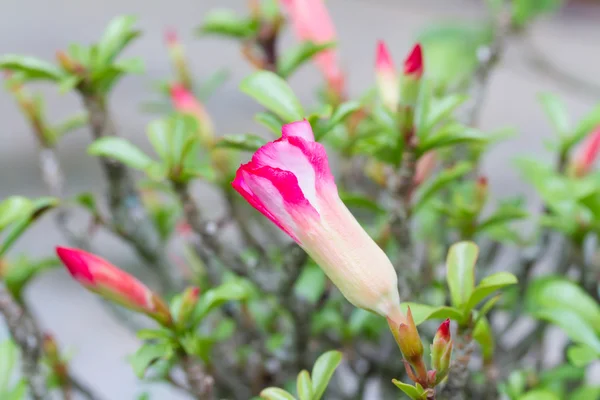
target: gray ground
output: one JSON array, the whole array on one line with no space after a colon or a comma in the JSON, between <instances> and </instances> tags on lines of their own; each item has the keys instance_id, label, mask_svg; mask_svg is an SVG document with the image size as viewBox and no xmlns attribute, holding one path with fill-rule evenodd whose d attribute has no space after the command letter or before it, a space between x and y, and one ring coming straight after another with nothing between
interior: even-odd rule
<instances>
[{"instance_id":1,"label":"gray ground","mask_svg":"<svg viewBox=\"0 0 600 400\"><path fill-rule=\"evenodd\" d=\"M256 128L250 117L259 107L237 91L237 84L251 70L241 59L235 44L217 40L192 40L191 29L197 25L206 11L216 6L243 9L243 2L230 0L170 1L117 0L91 1L57 0L48 3L37 0L3 0L0 15L0 54L16 52L52 59L56 49L64 48L71 41L88 42L95 39L111 17L123 13L137 14L144 36L132 46L129 53L143 57L147 66L147 75L124 80L113 95L112 107L122 134L138 143L144 143L144 126L152 117L139 112L139 104L148 98L150 82L168 75L169 67L162 40L162 32L165 27L176 27L182 34L197 74L206 76L220 66L232 67L233 77L207 104L221 133L244 133ZM75 371L111 400L131 399L143 389L124 360L126 355L134 352L138 343L126 330L113 322L96 299L71 282L61 270L42 278L31 287L28 296L45 325L59 337L61 342L74 350L72 365ZM527 69L518 44L510 48L507 59L492 80L489 99L483 112L483 128L514 126L520 134L509 143L498 146L487 160L485 168L490 178L492 190L502 196L531 192L519 179L511 161L516 155L533 154L544 156L543 141L551 136L549 126L536 102L536 92L547 91L558 93L565 100L574 119L578 118L593 106L596 99L588 94L577 93ZM351 91L357 93L373 83L372 59L376 40L384 37L398 60L407 51L417 31L432 21L457 17L474 19L482 12L475 1L457 0L328 0L339 33L343 58L350 73ZM533 29L534 40L552 60L572 73L599 84L600 58L600 9L569 8L558 17L540 23ZM37 168L35 150L30 132L9 96L0 91L0 199L12 194L35 196L45 194ZM65 139L59 149L68 177L70 194L85 190L101 191L102 185L96 161L84 153L89 137L84 131ZM49 254L55 245L64 242L49 220L45 220L20 241L15 251L41 255ZM60 118L70 115L80 106L72 95L57 96L52 89L44 88L49 100L48 107L53 117ZM303 70L292 82L299 95L309 103L313 85L319 82L319 75L310 67ZM102 240L108 256L116 263L129 259L128 250L104 235ZM159 387L151 387L155 399L177 398ZM211 198L199 198L204 203Z\"/></svg>"}]
</instances>

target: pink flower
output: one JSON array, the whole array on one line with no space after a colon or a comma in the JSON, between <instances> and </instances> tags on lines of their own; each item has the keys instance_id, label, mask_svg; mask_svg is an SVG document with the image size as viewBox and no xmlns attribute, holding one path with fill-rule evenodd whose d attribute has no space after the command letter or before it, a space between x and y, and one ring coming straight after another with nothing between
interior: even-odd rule
<instances>
[{"instance_id":1,"label":"pink flower","mask_svg":"<svg viewBox=\"0 0 600 400\"><path fill-rule=\"evenodd\" d=\"M336 41L336 35L335 28L323 0L281 0L288 13L295 32L299 39L306 41L312 41L318 44ZM345 82L343 73L339 65L337 53L334 49L330 49L321 52L314 57L315 62L322 72L325 77L331 90L338 95L342 95L344 91Z\"/></svg>"},{"instance_id":2,"label":"pink flower","mask_svg":"<svg viewBox=\"0 0 600 400\"><path fill-rule=\"evenodd\" d=\"M147 314L163 324L169 323L171 319L168 309L164 302L148 288L134 277L119 269L105 260L97 256L78 249L59 247L56 248L57 254L73 278L89 290L98 294L127 308Z\"/></svg>"},{"instance_id":3,"label":"pink flower","mask_svg":"<svg viewBox=\"0 0 600 400\"><path fill-rule=\"evenodd\" d=\"M399 102L399 97L400 95L398 77L390 54L384 41L379 41L377 45L375 70L376 72L377 84L380 96L385 106L392 110L396 110Z\"/></svg>"},{"instance_id":4,"label":"pink flower","mask_svg":"<svg viewBox=\"0 0 600 400\"><path fill-rule=\"evenodd\" d=\"M581 177L586 175L590 172L600 153L600 126L594 131L588 135L580 149L575 156L572 163L572 169L575 175L576 176Z\"/></svg>"},{"instance_id":5,"label":"pink flower","mask_svg":"<svg viewBox=\"0 0 600 400\"><path fill-rule=\"evenodd\" d=\"M329 167L327 154L323 146L315 141L310 124L306 120L283 125L281 138L262 147L256 152L249 163L240 166L232 185L248 202L290 236L316 261L349 301L355 306L375 312L399 322L405 318L399 308L399 297L397 289L397 277L393 267L386 255L363 229L340 199L334 179Z\"/></svg>"},{"instance_id":6,"label":"pink flower","mask_svg":"<svg viewBox=\"0 0 600 400\"><path fill-rule=\"evenodd\" d=\"M404 63L404 74L409 76L413 76L418 79L422 76L424 68L423 65L423 60L421 44L417 43L409 54Z\"/></svg>"},{"instance_id":7,"label":"pink flower","mask_svg":"<svg viewBox=\"0 0 600 400\"><path fill-rule=\"evenodd\" d=\"M198 122L200 130L200 134L205 144L212 144L213 138L213 126L210 117L204 107L188 89L182 84L175 83L171 85L170 90L171 99L173 106L178 112L195 117Z\"/></svg>"}]
</instances>

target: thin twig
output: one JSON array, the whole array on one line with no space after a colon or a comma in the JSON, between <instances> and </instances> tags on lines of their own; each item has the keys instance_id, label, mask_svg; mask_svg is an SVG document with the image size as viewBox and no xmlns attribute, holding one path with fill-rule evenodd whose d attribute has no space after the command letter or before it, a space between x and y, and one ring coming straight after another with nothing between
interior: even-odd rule
<instances>
[{"instance_id":1,"label":"thin twig","mask_svg":"<svg viewBox=\"0 0 600 400\"><path fill-rule=\"evenodd\" d=\"M198 400L210 400L215 398L213 390L214 382L213 377L207 374L201 363L192 356L187 354L182 354L181 359L181 365L192 393Z\"/></svg>"}]
</instances>

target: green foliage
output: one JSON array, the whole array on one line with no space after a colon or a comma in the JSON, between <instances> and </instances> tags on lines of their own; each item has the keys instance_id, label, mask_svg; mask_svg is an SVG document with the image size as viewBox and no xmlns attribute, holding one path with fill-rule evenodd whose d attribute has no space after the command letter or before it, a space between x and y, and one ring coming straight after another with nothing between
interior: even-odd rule
<instances>
[{"instance_id":1,"label":"green foliage","mask_svg":"<svg viewBox=\"0 0 600 400\"><path fill-rule=\"evenodd\" d=\"M336 43L320 43L318 44L311 41L305 41L296 46L291 48L284 53L278 61L277 70L278 75L285 79L292 75L297 69L307 62L311 60L314 56L323 51L334 47Z\"/></svg>"},{"instance_id":2,"label":"green foliage","mask_svg":"<svg viewBox=\"0 0 600 400\"><path fill-rule=\"evenodd\" d=\"M202 24L197 30L198 34L205 35L215 35L239 39L248 38L256 34L259 26L256 20L239 16L232 11L227 9L217 9L211 11L206 15Z\"/></svg>"},{"instance_id":3,"label":"green foliage","mask_svg":"<svg viewBox=\"0 0 600 400\"><path fill-rule=\"evenodd\" d=\"M285 122L291 122L301 120L304 116L304 111L300 102L286 81L272 72L264 71L259 71L245 78L240 85L240 90L249 96L253 98L260 104L279 117Z\"/></svg>"},{"instance_id":4,"label":"green foliage","mask_svg":"<svg viewBox=\"0 0 600 400\"><path fill-rule=\"evenodd\" d=\"M216 146L218 147L234 149L253 152L257 150L267 142L264 139L256 135L250 134L240 134L236 135L225 135L217 142Z\"/></svg>"},{"instance_id":5,"label":"green foliage","mask_svg":"<svg viewBox=\"0 0 600 400\"><path fill-rule=\"evenodd\" d=\"M15 345L11 340L5 340L0 342L0 398L8 400L26 400L26 395L27 387L25 379L16 379L15 373L17 370L19 356L17 347Z\"/></svg>"},{"instance_id":6,"label":"green foliage","mask_svg":"<svg viewBox=\"0 0 600 400\"><path fill-rule=\"evenodd\" d=\"M209 290L202 295L193 313L192 320L196 323L200 322L205 317L213 310L227 302L232 301L243 301L249 298L250 292L247 285L237 282L229 282L217 287Z\"/></svg>"},{"instance_id":7,"label":"green foliage","mask_svg":"<svg viewBox=\"0 0 600 400\"><path fill-rule=\"evenodd\" d=\"M65 78L65 73L55 66L45 61L33 57L9 54L0 57L0 69L7 70L19 73L22 80L26 81L43 80L47 80L57 82Z\"/></svg>"},{"instance_id":8,"label":"green foliage","mask_svg":"<svg viewBox=\"0 0 600 400\"><path fill-rule=\"evenodd\" d=\"M392 381L394 385L400 389L403 393L411 399L416 400L427 400L427 393L419 383L417 383L413 386L394 379Z\"/></svg>"}]
</instances>

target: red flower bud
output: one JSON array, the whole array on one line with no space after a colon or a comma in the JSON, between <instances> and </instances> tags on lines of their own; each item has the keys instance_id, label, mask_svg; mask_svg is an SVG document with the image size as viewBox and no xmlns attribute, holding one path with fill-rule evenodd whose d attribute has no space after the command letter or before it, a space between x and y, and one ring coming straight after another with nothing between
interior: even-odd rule
<instances>
[{"instance_id":1,"label":"red flower bud","mask_svg":"<svg viewBox=\"0 0 600 400\"><path fill-rule=\"evenodd\" d=\"M199 298L200 293L200 289L197 287L190 287L182 294L180 306L177 315L177 322L182 325L186 323L189 318L192 314L195 308Z\"/></svg>"},{"instance_id":2,"label":"red flower bud","mask_svg":"<svg viewBox=\"0 0 600 400\"><path fill-rule=\"evenodd\" d=\"M171 324L171 317L168 308L162 300L148 288L134 277L119 269L105 260L97 256L78 249L56 247L57 254L73 278L89 290L132 310L144 313L163 324Z\"/></svg>"},{"instance_id":3,"label":"red flower bud","mask_svg":"<svg viewBox=\"0 0 600 400\"><path fill-rule=\"evenodd\" d=\"M431 346L431 352L432 366L436 373L436 384L445 378L448 372L450 365L453 343L451 339L450 328L450 320L446 319L440 326L437 331Z\"/></svg>"},{"instance_id":4,"label":"red flower bud","mask_svg":"<svg viewBox=\"0 0 600 400\"><path fill-rule=\"evenodd\" d=\"M407 75L413 76L418 79L422 76L424 68L423 65L423 60L421 44L417 43L409 54L404 63L404 74Z\"/></svg>"},{"instance_id":5,"label":"red flower bud","mask_svg":"<svg viewBox=\"0 0 600 400\"><path fill-rule=\"evenodd\" d=\"M600 126L597 129L588 135L580 149L576 154L571 164L571 168L572 172L575 176L580 177L587 175L590 172L600 153Z\"/></svg>"}]
</instances>

